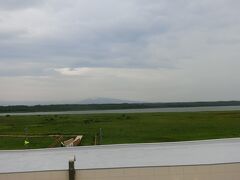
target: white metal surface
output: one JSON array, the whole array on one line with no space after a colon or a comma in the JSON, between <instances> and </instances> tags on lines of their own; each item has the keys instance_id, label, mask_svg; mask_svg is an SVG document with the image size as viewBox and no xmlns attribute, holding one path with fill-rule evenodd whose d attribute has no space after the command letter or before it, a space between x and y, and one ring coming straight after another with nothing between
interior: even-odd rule
<instances>
[{"instance_id":1,"label":"white metal surface","mask_svg":"<svg viewBox=\"0 0 240 180\"><path fill-rule=\"evenodd\" d=\"M231 163L240 162L240 138L233 139L212 140L204 141L181 142L173 143L165 143L143 144L121 145L96 146L48 149L34 150L12 151L0 151L0 173L19 172L41 171L50 170L63 170L68 169L68 160L75 156L76 156L76 161L75 165L76 169L87 169L110 168L135 167L156 166L196 165L209 164Z\"/></svg>"}]
</instances>

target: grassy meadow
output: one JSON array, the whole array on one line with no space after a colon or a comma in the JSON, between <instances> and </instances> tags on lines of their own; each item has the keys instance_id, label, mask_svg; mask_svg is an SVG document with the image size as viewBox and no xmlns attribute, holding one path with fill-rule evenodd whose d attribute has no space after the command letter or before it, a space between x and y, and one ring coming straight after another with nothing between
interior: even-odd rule
<instances>
[{"instance_id":1,"label":"grassy meadow","mask_svg":"<svg viewBox=\"0 0 240 180\"><path fill-rule=\"evenodd\" d=\"M55 138L48 135L63 135L66 140L72 135L84 135L82 145L92 145L94 142L94 137L101 127L102 128L103 136L102 144L140 143L165 142L176 141L197 140L223 138L240 137L240 111L228 111L224 112L206 112L154 113L117 114L109 114L73 115L47 115L25 116L0 116L0 149L15 149L38 148L45 148L54 142ZM25 135L27 134L30 144L26 147L24 145Z\"/></svg>"}]
</instances>

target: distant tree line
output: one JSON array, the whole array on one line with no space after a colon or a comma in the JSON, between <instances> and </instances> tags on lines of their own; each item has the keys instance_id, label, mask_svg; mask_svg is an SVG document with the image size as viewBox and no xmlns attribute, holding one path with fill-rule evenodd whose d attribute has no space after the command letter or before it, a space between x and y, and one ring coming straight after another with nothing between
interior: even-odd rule
<instances>
[{"instance_id":1,"label":"distant tree line","mask_svg":"<svg viewBox=\"0 0 240 180\"><path fill-rule=\"evenodd\" d=\"M0 106L0 113L5 113L24 112L43 112L64 111L74 111L95 110L106 110L127 109L134 109L155 108L164 108L185 107L194 107L215 106L240 106L240 101L217 101L213 102L182 102L160 103L134 103L128 104L130 103L116 104L72 104L40 105L28 106L24 105L8 106Z\"/></svg>"}]
</instances>

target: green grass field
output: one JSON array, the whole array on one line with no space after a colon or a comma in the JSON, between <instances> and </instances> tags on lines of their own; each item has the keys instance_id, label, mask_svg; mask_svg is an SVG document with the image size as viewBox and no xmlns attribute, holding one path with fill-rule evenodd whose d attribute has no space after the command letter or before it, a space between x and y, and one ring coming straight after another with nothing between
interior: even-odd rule
<instances>
[{"instance_id":1,"label":"green grass field","mask_svg":"<svg viewBox=\"0 0 240 180\"><path fill-rule=\"evenodd\" d=\"M124 114L110 114L88 115L52 115L30 116L8 116L0 117L0 135L17 135L12 137L0 137L0 149L13 149L36 148L44 148L49 146L55 139L46 135L52 134L63 135L84 135L82 145L89 145L93 144L95 135L101 127L103 131L103 144L137 143L167 142L172 141L199 140L206 139L240 137L240 111L228 111L226 112L214 112L160 113L146 113ZM24 137L16 137L19 135L25 135L25 129L28 128L28 135L43 135L43 137L29 137L30 144L26 148L24 145Z\"/></svg>"}]
</instances>

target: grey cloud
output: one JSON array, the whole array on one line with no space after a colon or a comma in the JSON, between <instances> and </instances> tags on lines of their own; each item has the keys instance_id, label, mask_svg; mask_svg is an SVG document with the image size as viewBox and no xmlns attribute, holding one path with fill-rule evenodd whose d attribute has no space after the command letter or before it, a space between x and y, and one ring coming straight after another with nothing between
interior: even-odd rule
<instances>
[{"instance_id":1,"label":"grey cloud","mask_svg":"<svg viewBox=\"0 0 240 180\"><path fill-rule=\"evenodd\" d=\"M214 96L212 92L201 94L200 88L205 85L211 87L216 78L217 87L221 89L221 78L233 86L236 77L240 76L235 67L240 65L236 62L240 56L239 47L240 32L239 15L240 2L233 0L170 0L101 0L95 0L89 1L85 0L69 1L62 0L34 1L0 1L0 67L0 77L7 77L18 78L26 76L34 76L34 80L27 80L29 84L36 84L37 76L51 76L50 80L45 83L41 88L59 80L53 69L90 67L91 68L146 69L154 71L169 71L165 74L158 74L138 82L139 92L136 98L143 96L147 100L155 97L165 98L158 93L167 94L165 100L172 100L170 91L179 90L175 98L180 98L192 94L190 99L195 97ZM109 87L112 96L117 93L122 94L113 85L119 87L132 84L136 80L131 78L124 85L125 79L120 80L111 78L104 80L105 85ZM74 80L67 78L56 84L63 94L65 88L61 85L69 81L74 81L71 86L83 80L74 77ZM134 97L135 88L124 89L122 97L128 94ZM149 87L152 97L145 95L148 89L144 87ZM97 88L98 81L93 81L92 88ZM229 97L230 90L225 89L225 97ZM84 79L86 84L93 79ZM214 70L216 77L210 78ZM92 94L85 93L89 96L94 95L94 91ZM168 80L161 80L167 76ZM151 85L150 81L158 85ZM118 85L112 82L119 82ZM195 92L189 93L192 89ZM96 78L93 73L92 78ZM143 85L145 90L141 90ZM200 75L204 72L205 76Z\"/></svg>"},{"instance_id":2,"label":"grey cloud","mask_svg":"<svg viewBox=\"0 0 240 180\"><path fill-rule=\"evenodd\" d=\"M67 38L63 38L61 36L50 37L34 40L34 37L29 43L29 39L25 40L24 38L20 39L15 43L9 44L4 44L0 45L2 48L1 58L21 58L21 62L23 58L29 59L30 58L37 59L42 58L42 61L52 61L57 58L64 59L74 58L77 62L73 64L69 64L69 66L74 66L78 65L85 66L116 66L125 67L130 65L138 67L150 66L153 67L156 65L152 65L146 61L143 53L146 46L146 38L161 33L161 34L167 31L167 27L166 23L156 21L153 12L148 12L146 17L142 16L138 21L136 16L141 9L136 11L133 16L130 12L130 20L126 16L123 21L121 18L115 22L110 26L104 27L105 21L97 27L94 22L90 23L90 27L86 26L82 33L82 24L79 28L76 24L74 32L67 29L65 34ZM137 51L143 55L135 55ZM74 23L75 16L70 22ZM131 52L127 50L131 48ZM87 21L88 17L87 18L83 21Z\"/></svg>"},{"instance_id":3,"label":"grey cloud","mask_svg":"<svg viewBox=\"0 0 240 180\"><path fill-rule=\"evenodd\" d=\"M23 0L25 1L17 0L4 0L0 1L0 10L11 10L22 9L38 5L39 5L46 1L44 0Z\"/></svg>"},{"instance_id":4,"label":"grey cloud","mask_svg":"<svg viewBox=\"0 0 240 180\"><path fill-rule=\"evenodd\" d=\"M27 33L25 31L13 30L11 31L0 31L0 37L2 44L5 40L5 42L13 41L17 38Z\"/></svg>"}]
</instances>

